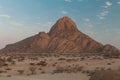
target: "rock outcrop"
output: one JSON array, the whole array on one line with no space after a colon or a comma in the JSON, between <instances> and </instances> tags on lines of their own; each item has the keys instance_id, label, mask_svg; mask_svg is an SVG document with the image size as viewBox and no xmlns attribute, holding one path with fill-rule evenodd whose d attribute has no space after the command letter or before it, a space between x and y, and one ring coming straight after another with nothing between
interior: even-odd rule
<instances>
[{"instance_id":1,"label":"rock outcrop","mask_svg":"<svg viewBox=\"0 0 120 80\"><path fill-rule=\"evenodd\" d=\"M13 44L7 45L4 49L0 50L0 52L5 53L13 53L11 52L18 53L79 53L88 52L92 53L97 52L110 52L115 53L113 52L118 52L120 51L116 48L110 45L105 45L105 46L102 44L96 41L85 34L78 30L77 25L71 20L72 19L68 17L65 17L61 18L56 22L48 33L42 32L40 32L40 33L36 35L23 40L19 42Z\"/></svg>"},{"instance_id":2,"label":"rock outcrop","mask_svg":"<svg viewBox=\"0 0 120 80\"><path fill-rule=\"evenodd\" d=\"M109 44L105 45L104 44L103 51L105 54L106 52L109 53L119 53L120 51L115 47Z\"/></svg>"}]
</instances>

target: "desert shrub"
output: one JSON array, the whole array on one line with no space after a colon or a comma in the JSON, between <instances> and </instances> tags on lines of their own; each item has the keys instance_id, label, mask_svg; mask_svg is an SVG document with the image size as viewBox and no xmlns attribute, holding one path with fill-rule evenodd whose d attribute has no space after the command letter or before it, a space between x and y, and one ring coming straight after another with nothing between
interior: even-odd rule
<instances>
[{"instance_id":1,"label":"desert shrub","mask_svg":"<svg viewBox=\"0 0 120 80\"><path fill-rule=\"evenodd\" d=\"M103 67L101 67L101 71L104 71L106 69Z\"/></svg>"},{"instance_id":2,"label":"desert shrub","mask_svg":"<svg viewBox=\"0 0 120 80\"><path fill-rule=\"evenodd\" d=\"M6 63L1 60L0 61L0 67L4 67L2 66Z\"/></svg>"},{"instance_id":3,"label":"desert shrub","mask_svg":"<svg viewBox=\"0 0 120 80\"><path fill-rule=\"evenodd\" d=\"M86 73L89 74L91 72L88 70L86 70Z\"/></svg>"},{"instance_id":4,"label":"desert shrub","mask_svg":"<svg viewBox=\"0 0 120 80\"><path fill-rule=\"evenodd\" d=\"M18 60L18 62L23 62L25 59L25 57L19 57Z\"/></svg>"},{"instance_id":5,"label":"desert shrub","mask_svg":"<svg viewBox=\"0 0 120 80\"><path fill-rule=\"evenodd\" d=\"M6 71L0 70L0 73L4 73Z\"/></svg>"},{"instance_id":6,"label":"desert shrub","mask_svg":"<svg viewBox=\"0 0 120 80\"><path fill-rule=\"evenodd\" d=\"M64 72L64 68L62 67L56 67L56 69L52 72L55 73L63 73Z\"/></svg>"},{"instance_id":7,"label":"desert shrub","mask_svg":"<svg viewBox=\"0 0 120 80\"><path fill-rule=\"evenodd\" d=\"M35 67L31 66L33 67L29 67L29 69L32 75L35 74L36 74L36 69L38 69L34 66Z\"/></svg>"},{"instance_id":8,"label":"desert shrub","mask_svg":"<svg viewBox=\"0 0 120 80\"><path fill-rule=\"evenodd\" d=\"M82 71L84 67L85 66L80 66L75 69L78 71Z\"/></svg>"},{"instance_id":9,"label":"desert shrub","mask_svg":"<svg viewBox=\"0 0 120 80\"><path fill-rule=\"evenodd\" d=\"M74 73L79 72L83 70L83 66L78 66L70 67L72 66L69 66L65 67L56 67L56 69L52 72L55 73Z\"/></svg>"},{"instance_id":10,"label":"desert shrub","mask_svg":"<svg viewBox=\"0 0 120 80\"><path fill-rule=\"evenodd\" d=\"M99 67L94 68L97 70L98 70L101 68Z\"/></svg>"},{"instance_id":11,"label":"desert shrub","mask_svg":"<svg viewBox=\"0 0 120 80\"><path fill-rule=\"evenodd\" d=\"M88 65L88 63L85 64Z\"/></svg>"},{"instance_id":12,"label":"desert shrub","mask_svg":"<svg viewBox=\"0 0 120 80\"><path fill-rule=\"evenodd\" d=\"M51 65L54 67L57 65L57 62L56 62Z\"/></svg>"},{"instance_id":13,"label":"desert shrub","mask_svg":"<svg viewBox=\"0 0 120 80\"><path fill-rule=\"evenodd\" d=\"M88 75L89 76L93 76L91 75L95 74L96 70L94 71L90 71Z\"/></svg>"},{"instance_id":14,"label":"desert shrub","mask_svg":"<svg viewBox=\"0 0 120 80\"><path fill-rule=\"evenodd\" d=\"M32 66L34 66L36 64L34 63L28 63Z\"/></svg>"},{"instance_id":15,"label":"desert shrub","mask_svg":"<svg viewBox=\"0 0 120 80\"><path fill-rule=\"evenodd\" d=\"M32 57L29 59L34 60L38 60L38 57Z\"/></svg>"},{"instance_id":16,"label":"desert shrub","mask_svg":"<svg viewBox=\"0 0 120 80\"><path fill-rule=\"evenodd\" d=\"M9 62L12 62L12 60L13 62L12 57L11 57L7 58L8 63Z\"/></svg>"},{"instance_id":17,"label":"desert shrub","mask_svg":"<svg viewBox=\"0 0 120 80\"><path fill-rule=\"evenodd\" d=\"M12 61L11 64L14 65L17 63L14 61Z\"/></svg>"},{"instance_id":18,"label":"desert shrub","mask_svg":"<svg viewBox=\"0 0 120 80\"><path fill-rule=\"evenodd\" d=\"M46 72L44 71L40 72L43 74Z\"/></svg>"},{"instance_id":19,"label":"desert shrub","mask_svg":"<svg viewBox=\"0 0 120 80\"><path fill-rule=\"evenodd\" d=\"M46 61L40 61L40 62L35 65L43 66L46 66L47 65Z\"/></svg>"},{"instance_id":20,"label":"desert shrub","mask_svg":"<svg viewBox=\"0 0 120 80\"><path fill-rule=\"evenodd\" d=\"M5 77L12 77L12 75L8 75Z\"/></svg>"},{"instance_id":21,"label":"desert shrub","mask_svg":"<svg viewBox=\"0 0 120 80\"><path fill-rule=\"evenodd\" d=\"M67 60L64 58L60 58L57 60Z\"/></svg>"},{"instance_id":22,"label":"desert shrub","mask_svg":"<svg viewBox=\"0 0 120 80\"><path fill-rule=\"evenodd\" d=\"M66 59L67 62L77 61L79 59L73 59L75 58L71 59Z\"/></svg>"},{"instance_id":23,"label":"desert shrub","mask_svg":"<svg viewBox=\"0 0 120 80\"><path fill-rule=\"evenodd\" d=\"M17 70L17 71L20 75L24 74L24 70Z\"/></svg>"},{"instance_id":24,"label":"desert shrub","mask_svg":"<svg viewBox=\"0 0 120 80\"><path fill-rule=\"evenodd\" d=\"M82 57L81 60L82 61L86 58Z\"/></svg>"},{"instance_id":25,"label":"desert shrub","mask_svg":"<svg viewBox=\"0 0 120 80\"><path fill-rule=\"evenodd\" d=\"M7 68L4 70L13 70L11 68Z\"/></svg>"},{"instance_id":26,"label":"desert shrub","mask_svg":"<svg viewBox=\"0 0 120 80\"><path fill-rule=\"evenodd\" d=\"M111 63L107 63L107 65L111 65Z\"/></svg>"},{"instance_id":27,"label":"desert shrub","mask_svg":"<svg viewBox=\"0 0 120 80\"><path fill-rule=\"evenodd\" d=\"M38 68L38 70L42 70L42 68Z\"/></svg>"},{"instance_id":28,"label":"desert shrub","mask_svg":"<svg viewBox=\"0 0 120 80\"><path fill-rule=\"evenodd\" d=\"M106 69L109 70L113 70L110 68Z\"/></svg>"},{"instance_id":29,"label":"desert shrub","mask_svg":"<svg viewBox=\"0 0 120 80\"><path fill-rule=\"evenodd\" d=\"M84 70L81 72L89 75L91 72L90 70Z\"/></svg>"},{"instance_id":30,"label":"desert shrub","mask_svg":"<svg viewBox=\"0 0 120 80\"><path fill-rule=\"evenodd\" d=\"M83 70L82 73L85 73L87 71Z\"/></svg>"},{"instance_id":31,"label":"desert shrub","mask_svg":"<svg viewBox=\"0 0 120 80\"><path fill-rule=\"evenodd\" d=\"M4 67L8 67L8 64L6 63L3 64Z\"/></svg>"}]
</instances>

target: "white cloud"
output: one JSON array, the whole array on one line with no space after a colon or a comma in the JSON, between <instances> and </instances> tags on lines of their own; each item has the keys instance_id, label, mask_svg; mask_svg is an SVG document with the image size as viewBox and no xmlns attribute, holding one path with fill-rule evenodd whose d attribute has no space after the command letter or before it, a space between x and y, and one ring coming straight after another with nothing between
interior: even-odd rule
<instances>
[{"instance_id":1,"label":"white cloud","mask_svg":"<svg viewBox=\"0 0 120 80\"><path fill-rule=\"evenodd\" d=\"M51 27L53 24L53 22L49 21L41 26L46 27Z\"/></svg>"},{"instance_id":2,"label":"white cloud","mask_svg":"<svg viewBox=\"0 0 120 80\"><path fill-rule=\"evenodd\" d=\"M68 14L68 12L67 11L63 11L60 13L64 14Z\"/></svg>"},{"instance_id":3,"label":"white cloud","mask_svg":"<svg viewBox=\"0 0 120 80\"><path fill-rule=\"evenodd\" d=\"M104 18L108 15L109 11L104 11L102 12L98 15L96 16L100 19L106 19Z\"/></svg>"},{"instance_id":4,"label":"white cloud","mask_svg":"<svg viewBox=\"0 0 120 80\"><path fill-rule=\"evenodd\" d=\"M54 23L52 22L47 22L48 25L52 25Z\"/></svg>"},{"instance_id":5,"label":"white cloud","mask_svg":"<svg viewBox=\"0 0 120 80\"><path fill-rule=\"evenodd\" d=\"M102 19L106 19L105 18L108 14L110 12L106 9L108 8L112 6L113 5L112 2L108 1L106 1L105 4L106 5L101 7L107 8L105 9L97 15L98 18L102 20Z\"/></svg>"},{"instance_id":6,"label":"white cloud","mask_svg":"<svg viewBox=\"0 0 120 80\"><path fill-rule=\"evenodd\" d=\"M51 26L53 26L54 22L50 21L49 21L45 23L37 23L36 22L37 26L41 26L42 30L44 31L48 31Z\"/></svg>"},{"instance_id":7,"label":"white cloud","mask_svg":"<svg viewBox=\"0 0 120 80\"><path fill-rule=\"evenodd\" d=\"M103 7L107 8L113 5L112 4L112 3L108 1L104 3L107 4Z\"/></svg>"},{"instance_id":8,"label":"white cloud","mask_svg":"<svg viewBox=\"0 0 120 80\"><path fill-rule=\"evenodd\" d=\"M66 2L72 2L72 0L63 0Z\"/></svg>"},{"instance_id":9,"label":"white cloud","mask_svg":"<svg viewBox=\"0 0 120 80\"><path fill-rule=\"evenodd\" d=\"M95 26L91 23L86 22L85 24L84 22L84 26L86 26L88 28L93 28Z\"/></svg>"},{"instance_id":10,"label":"white cloud","mask_svg":"<svg viewBox=\"0 0 120 80\"><path fill-rule=\"evenodd\" d=\"M107 6L103 6L101 7L108 8L108 6Z\"/></svg>"},{"instance_id":11,"label":"white cloud","mask_svg":"<svg viewBox=\"0 0 120 80\"><path fill-rule=\"evenodd\" d=\"M103 19L105 19L105 17L103 17L99 15L98 14L98 18L102 20Z\"/></svg>"},{"instance_id":12,"label":"white cloud","mask_svg":"<svg viewBox=\"0 0 120 80\"><path fill-rule=\"evenodd\" d=\"M37 25L41 25L41 23L36 23Z\"/></svg>"},{"instance_id":13,"label":"white cloud","mask_svg":"<svg viewBox=\"0 0 120 80\"><path fill-rule=\"evenodd\" d=\"M89 18L84 18L83 20L87 22L91 21L90 20Z\"/></svg>"},{"instance_id":14,"label":"white cloud","mask_svg":"<svg viewBox=\"0 0 120 80\"><path fill-rule=\"evenodd\" d=\"M120 5L120 1L118 2L116 3Z\"/></svg>"},{"instance_id":15,"label":"white cloud","mask_svg":"<svg viewBox=\"0 0 120 80\"><path fill-rule=\"evenodd\" d=\"M113 4L111 2L107 1L106 4L107 6L111 6Z\"/></svg>"},{"instance_id":16,"label":"white cloud","mask_svg":"<svg viewBox=\"0 0 120 80\"><path fill-rule=\"evenodd\" d=\"M92 35L97 34L93 31L87 31L88 34Z\"/></svg>"},{"instance_id":17,"label":"white cloud","mask_svg":"<svg viewBox=\"0 0 120 80\"><path fill-rule=\"evenodd\" d=\"M10 18L12 17L6 14L0 14L0 17L9 18Z\"/></svg>"},{"instance_id":18,"label":"white cloud","mask_svg":"<svg viewBox=\"0 0 120 80\"><path fill-rule=\"evenodd\" d=\"M90 29L86 29L84 32L90 36L93 36L97 34L96 32Z\"/></svg>"},{"instance_id":19,"label":"white cloud","mask_svg":"<svg viewBox=\"0 0 120 80\"><path fill-rule=\"evenodd\" d=\"M105 16L110 12L108 11L104 11L100 13L101 16Z\"/></svg>"},{"instance_id":20,"label":"white cloud","mask_svg":"<svg viewBox=\"0 0 120 80\"><path fill-rule=\"evenodd\" d=\"M12 25L15 26L23 26L23 24L15 21L9 23Z\"/></svg>"}]
</instances>

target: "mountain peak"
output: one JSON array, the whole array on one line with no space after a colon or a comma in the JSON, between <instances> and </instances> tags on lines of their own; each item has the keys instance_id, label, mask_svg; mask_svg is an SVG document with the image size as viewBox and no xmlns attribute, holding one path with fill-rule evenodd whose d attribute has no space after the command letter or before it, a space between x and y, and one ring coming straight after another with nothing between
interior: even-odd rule
<instances>
[{"instance_id":1,"label":"mountain peak","mask_svg":"<svg viewBox=\"0 0 120 80\"><path fill-rule=\"evenodd\" d=\"M76 25L72 19L66 16L61 18L60 18L51 29L49 33L41 32L37 34L36 35L25 39L16 43L8 45L0 51L0 53L50 53L48 52L53 53L107 53L120 53L119 49L118 49L111 45L105 45L105 46L91 38L80 31L78 30Z\"/></svg>"},{"instance_id":2,"label":"mountain peak","mask_svg":"<svg viewBox=\"0 0 120 80\"><path fill-rule=\"evenodd\" d=\"M65 16L59 19L60 20L71 20L71 18L67 16Z\"/></svg>"},{"instance_id":3,"label":"mountain peak","mask_svg":"<svg viewBox=\"0 0 120 80\"><path fill-rule=\"evenodd\" d=\"M49 33L50 35L62 32L71 31L78 31L77 27L74 21L70 18L66 16L65 16L61 18L54 24Z\"/></svg>"}]
</instances>

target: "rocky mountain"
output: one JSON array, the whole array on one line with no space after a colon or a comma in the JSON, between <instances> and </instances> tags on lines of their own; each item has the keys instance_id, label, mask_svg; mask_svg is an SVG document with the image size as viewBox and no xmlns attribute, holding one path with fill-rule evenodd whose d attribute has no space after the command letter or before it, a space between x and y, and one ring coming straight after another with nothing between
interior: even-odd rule
<instances>
[{"instance_id":1,"label":"rocky mountain","mask_svg":"<svg viewBox=\"0 0 120 80\"><path fill-rule=\"evenodd\" d=\"M110 52L115 53L117 52L118 54L119 50L118 49L110 45L104 45L96 41L85 34L78 30L77 26L73 20L71 20L71 18L64 16L66 17L61 18L56 22L48 33L42 32L39 33L34 36L28 38L16 43L7 45L4 49L0 50L1 53L79 53L88 52L92 53L97 52Z\"/></svg>"}]
</instances>

